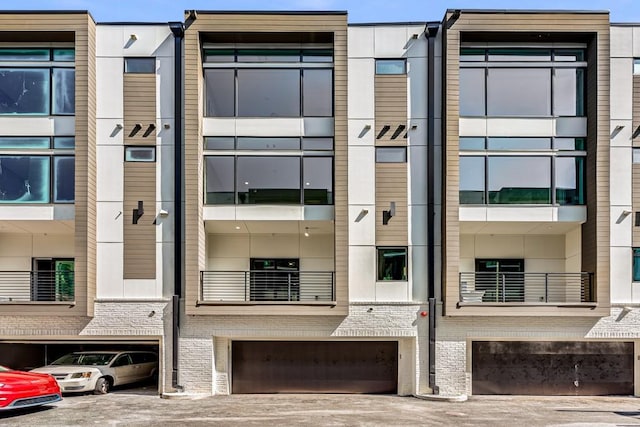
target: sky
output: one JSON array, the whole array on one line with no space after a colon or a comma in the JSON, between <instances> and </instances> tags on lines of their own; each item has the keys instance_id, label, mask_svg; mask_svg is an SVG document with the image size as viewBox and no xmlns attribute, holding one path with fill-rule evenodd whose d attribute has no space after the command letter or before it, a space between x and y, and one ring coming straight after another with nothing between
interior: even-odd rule
<instances>
[{"instance_id":1,"label":"sky","mask_svg":"<svg viewBox=\"0 0 640 427\"><path fill-rule=\"evenodd\" d=\"M609 10L611 14L611 22L640 22L640 0L450 0L0 0L0 9L11 10L89 10L96 22L157 22L182 21L185 9L208 10L347 10L349 23L400 22L412 21L416 22L441 20L446 9L522 9Z\"/></svg>"}]
</instances>

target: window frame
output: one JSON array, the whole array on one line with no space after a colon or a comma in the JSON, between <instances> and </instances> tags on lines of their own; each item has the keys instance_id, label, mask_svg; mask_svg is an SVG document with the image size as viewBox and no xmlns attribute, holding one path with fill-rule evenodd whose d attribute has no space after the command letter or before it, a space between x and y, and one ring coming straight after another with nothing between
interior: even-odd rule
<instances>
[{"instance_id":1,"label":"window frame","mask_svg":"<svg viewBox=\"0 0 640 427\"><path fill-rule=\"evenodd\" d=\"M156 152L156 145L151 146L141 145L124 145L124 162L129 163L156 163L157 159ZM144 149L151 150L153 156L152 160L144 160L128 158L126 154L132 150L139 150Z\"/></svg>"},{"instance_id":2,"label":"window frame","mask_svg":"<svg viewBox=\"0 0 640 427\"><path fill-rule=\"evenodd\" d=\"M375 146L375 163L394 164L405 164L408 162L407 157L408 153L407 152L407 146ZM380 154L386 151L398 151L398 152L402 151L403 160L399 161L393 160L384 160L380 158Z\"/></svg>"},{"instance_id":3,"label":"window frame","mask_svg":"<svg viewBox=\"0 0 640 427\"><path fill-rule=\"evenodd\" d=\"M407 283L409 280L409 253L408 246L376 246L376 282L381 282L386 283L390 282L399 283ZM380 261L381 259L381 252L386 250L393 250L397 251L400 250L404 252L404 279L385 279L380 277L381 269Z\"/></svg>"},{"instance_id":4,"label":"window frame","mask_svg":"<svg viewBox=\"0 0 640 427\"><path fill-rule=\"evenodd\" d=\"M145 57L134 56L130 57L123 57L123 74L156 74L157 62L157 57ZM149 62L149 63L153 62L153 71L130 71L127 66L129 61L140 61ZM145 64L148 65L150 64Z\"/></svg>"},{"instance_id":5,"label":"window frame","mask_svg":"<svg viewBox=\"0 0 640 427\"><path fill-rule=\"evenodd\" d=\"M390 76L407 75L408 71L407 62L405 58L375 58L375 69L374 71L376 76ZM383 65L386 63L402 63L402 68L401 72L380 72L379 64Z\"/></svg>"}]
</instances>

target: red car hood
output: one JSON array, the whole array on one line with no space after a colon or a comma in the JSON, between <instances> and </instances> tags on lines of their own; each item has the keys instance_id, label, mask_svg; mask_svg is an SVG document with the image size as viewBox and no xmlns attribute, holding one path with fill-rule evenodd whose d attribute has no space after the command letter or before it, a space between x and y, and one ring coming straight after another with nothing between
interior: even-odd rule
<instances>
[{"instance_id":1,"label":"red car hood","mask_svg":"<svg viewBox=\"0 0 640 427\"><path fill-rule=\"evenodd\" d=\"M52 377L46 374L43 374L27 372L12 371L10 372L0 372L0 383L8 385L33 384L42 384L42 385L50 383L53 379Z\"/></svg>"}]
</instances>

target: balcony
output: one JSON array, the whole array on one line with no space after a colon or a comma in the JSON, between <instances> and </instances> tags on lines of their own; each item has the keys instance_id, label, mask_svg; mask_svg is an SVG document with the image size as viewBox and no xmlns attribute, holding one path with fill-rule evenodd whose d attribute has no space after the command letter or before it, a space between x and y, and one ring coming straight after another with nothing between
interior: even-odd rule
<instances>
[{"instance_id":1,"label":"balcony","mask_svg":"<svg viewBox=\"0 0 640 427\"><path fill-rule=\"evenodd\" d=\"M495 304L522 305L555 305L595 303L595 294L593 274L585 272L577 273L490 272L461 272L459 284L460 297L459 304Z\"/></svg>"},{"instance_id":2,"label":"balcony","mask_svg":"<svg viewBox=\"0 0 640 427\"><path fill-rule=\"evenodd\" d=\"M293 304L327 305L335 302L335 288L334 271L277 271L252 270L248 271L201 271L199 303L218 304Z\"/></svg>"},{"instance_id":3,"label":"balcony","mask_svg":"<svg viewBox=\"0 0 640 427\"><path fill-rule=\"evenodd\" d=\"M0 271L0 304L13 303L44 303L65 302L74 301L74 271L39 271Z\"/></svg>"}]
</instances>

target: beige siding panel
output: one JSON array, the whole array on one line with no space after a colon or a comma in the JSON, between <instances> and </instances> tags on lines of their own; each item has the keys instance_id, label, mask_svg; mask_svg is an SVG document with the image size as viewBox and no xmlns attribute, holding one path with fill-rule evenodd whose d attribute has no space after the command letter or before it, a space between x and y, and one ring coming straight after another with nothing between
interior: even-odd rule
<instances>
[{"instance_id":1,"label":"beige siding panel","mask_svg":"<svg viewBox=\"0 0 640 427\"><path fill-rule=\"evenodd\" d=\"M407 163L398 164L396 163L376 163L376 211L375 215L376 233L375 238L377 246L407 246L408 242L407 169ZM383 210L388 210L391 202L395 202L396 208L396 212L395 216L391 218L387 225L382 225L382 220Z\"/></svg>"},{"instance_id":2,"label":"beige siding panel","mask_svg":"<svg viewBox=\"0 0 640 427\"><path fill-rule=\"evenodd\" d=\"M403 137L407 132L407 75L376 75L374 81L375 111L375 132L377 145L407 145L407 140ZM391 139L395 131L399 129L399 126L406 126L395 139ZM384 126L389 126L390 128L382 137L377 138Z\"/></svg>"},{"instance_id":3,"label":"beige siding panel","mask_svg":"<svg viewBox=\"0 0 640 427\"><path fill-rule=\"evenodd\" d=\"M346 15L313 15L215 14L201 13L185 31L185 82L184 87L185 119L184 123L185 139L185 287L186 314L253 314L346 315L348 311L348 223L347 190L347 54L346 50L347 30ZM202 150L202 67L200 55L200 33L225 31L244 32L334 32L334 81L335 143L335 241L336 307L281 306L263 307L217 307L197 305L200 273L205 268L205 235L202 215L203 173Z\"/></svg>"},{"instance_id":4,"label":"beige siding panel","mask_svg":"<svg viewBox=\"0 0 640 427\"><path fill-rule=\"evenodd\" d=\"M156 233L155 216L156 194L156 163L126 162L124 166L124 237L124 279L156 279ZM132 223L133 209L137 209L138 201L143 201L145 212L136 225Z\"/></svg>"},{"instance_id":5,"label":"beige siding panel","mask_svg":"<svg viewBox=\"0 0 640 427\"><path fill-rule=\"evenodd\" d=\"M568 315L583 316L587 310L552 308L494 308L458 307L459 239L459 153L458 148L459 126L459 53L461 32L527 32L537 34L541 32L562 33L568 40L572 33L580 33L591 38L588 55L590 59L587 74L588 108L587 202L588 220L583 226L582 270L595 272L597 307L588 314L599 315L607 314L610 305L609 290L609 101L609 22L607 13L580 14L562 13L513 13L485 14L464 12L444 33L445 50L443 60L445 92L445 121L443 125L443 133L445 146L443 162L445 177L443 185L443 294L445 315ZM452 16L448 12L445 21Z\"/></svg>"},{"instance_id":6,"label":"beige siding panel","mask_svg":"<svg viewBox=\"0 0 640 427\"><path fill-rule=\"evenodd\" d=\"M149 127L156 124L156 74L136 74L124 73L123 89L124 95L123 103L124 115L124 140L126 145L156 145L156 129L150 132L147 137L142 136ZM129 136L131 132L137 124L141 125L141 128L133 137Z\"/></svg>"}]
</instances>

